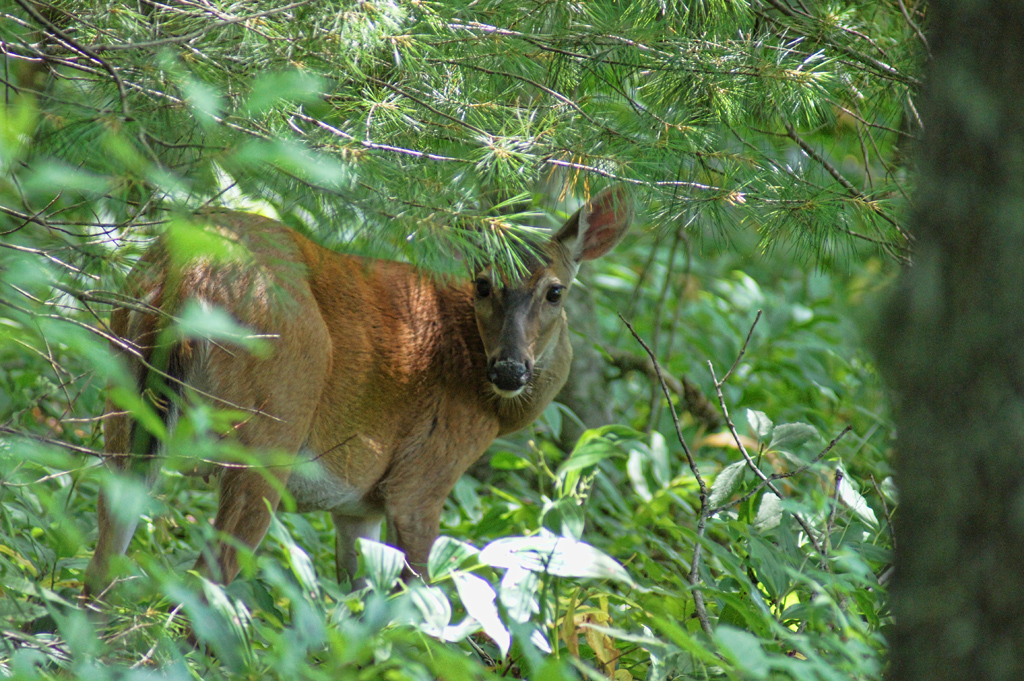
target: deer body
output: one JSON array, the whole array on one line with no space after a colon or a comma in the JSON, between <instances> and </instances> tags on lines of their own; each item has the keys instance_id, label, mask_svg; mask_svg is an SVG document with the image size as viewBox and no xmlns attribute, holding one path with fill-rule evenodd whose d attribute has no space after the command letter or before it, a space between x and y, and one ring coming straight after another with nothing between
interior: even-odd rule
<instances>
[{"instance_id":1,"label":"deer body","mask_svg":"<svg viewBox=\"0 0 1024 681\"><path fill-rule=\"evenodd\" d=\"M180 266L180 278L169 284L170 259L161 244L148 251L132 280L133 293L155 305L176 309L189 300L226 309L240 323L273 339L273 355L261 358L236 347L205 341L180 341L172 348L167 373L188 387L176 388L181 399L210 399L253 414L236 428L237 438L250 449L286 456L287 465L268 466L266 470L229 467L221 471L216 528L253 548L261 542L280 499L279 487L266 478L271 474L288 489L298 511L330 510L336 526L338 573L356 574L355 540L360 537L378 538L382 520L388 520L388 542L404 550L414 570L424 565L438 530L443 503L460 476L498 436L527 426L543 411L566 380L572 355L560 293L570 284L580 261L600 256L616 244L628 225L631 210L621 189L598 195L565 224L523 281L507 281L486 270L470 285L447 285L406 264L338 254L313 243L272 219L217 210L206 217L226 239L241 246L245 257L227 264L199 258ZM97 594L107 587L110 557L124 552L136 525L132 519L119 519L100 498L98 546L86 574L86 593ZM159 324L156 316L119 309L112 317L112 331L139 347L144 358L152 357ZM107 451L115 468L126 468L139 458L124 456L138 440L131 417L114 412L105 422ZM227 583L238 573L235 548L223 542L202 554L196 567ZM140 386L146 385L146 365L127 356Z\"/></svg>"}]
</instances>

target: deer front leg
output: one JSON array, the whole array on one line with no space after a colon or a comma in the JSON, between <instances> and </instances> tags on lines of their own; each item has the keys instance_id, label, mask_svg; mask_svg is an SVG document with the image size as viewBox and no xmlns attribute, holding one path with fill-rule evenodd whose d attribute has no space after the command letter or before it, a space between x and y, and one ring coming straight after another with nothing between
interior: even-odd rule
<instances>
[{"instance_id":1,"label":"deer front leg","mask_svg":"<svg viewBox=\"0 0 1024 681\"><path fill-rule=\"evenodd\" d=\"M427 576L427 562L431 548L439 533L440 517L445 498L417 500L396 496L386 503L387 533L388 542L404 551L406 555L406 566L403 572L403 579L407 581L418 576Z\"/></svg>"},{"instance_id":2,"label":"deer front leg","mask_svg":"<svg viewBox=\"0 0 1024 681\"><path fill-rule=\"evenodd\" d=\"M347 577L354 588L361 585L356 585L355 578L358 567L358 563L355 544L357 539L362 538L380 541L383 516L379 515L373 515L365 517L358 517L332 511L332 518L334 522L336 531L336 549L335 558L337 578L340 584Z\"/></svg>"}]
</instances>

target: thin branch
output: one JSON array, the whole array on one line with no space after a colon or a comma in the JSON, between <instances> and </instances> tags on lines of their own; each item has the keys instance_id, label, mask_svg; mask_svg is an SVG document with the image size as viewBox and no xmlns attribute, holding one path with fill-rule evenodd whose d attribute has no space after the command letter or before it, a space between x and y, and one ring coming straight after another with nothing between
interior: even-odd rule
<instances>
[{"instance_id":1,"label":"thin branch","mask_svg":"<svg viewBox=\"0 0 1024 681\"><path fill-rule=\"evenodd\" d=\"M918 136L913 135L908 132L866 120L860 113L852 111L841 103L831 98L827 98L828 103L856 120L864 126L881 130L905 138L909 141L915 142L919 140Z\"/></svg>"},{"instance_id":2,"label":"thin branch","mask_svg":"<svg viewBox=\"0 0 1024 681\"><path fill-rule=\"evenodd\" d=\"M725 380L737 365L747 345L746 341L740 354L730 370L720 382L715 373L713 363L709 360L708 365L714 383L720 406L728 428L736 444L748 467L755 475L761 479L763 484L781 500L783 496L776 486L757 465L747 451L729 414L722 389ZM830 569L826 557L811 527L799 514L794 512L793 517L803 528L810 542L821 558L821 565L823 569ZM760 310L757 317L752 325L747 337L747 343L760 316Z\"/></svg>"},{"instance_id":3,"label":"thin branch","mask_svg":"<svg viewBox=\"0 0 1024 681\"><path fill-rule=\"evenodd\" d=\"M793 126L788 121L784 123L789 137L794 140L806 154L825 169L840 184L845 188L852 197L864 202L873 208L875 213L895 228L905 240L910 241L910 235L900 226L898 222L875 207L875 203L868 197L864 195L827 160L822 156L796 132Z\"/></svg>"},{"instance_id":4,"label":"thin branch","mask_svg":"<svg viewBox=\"0 0 1024 681\"><path fill-rule=\"evenodd\" d=\"M27 438L43 443L63 448L68 450L101 458L107 456L105 452L74 444L65 441L38 435L23 432L5 425L0 425L0 432L15 436ZM16 483L5 482L4 484L11 485ZM66 474L68 471L63 471L59 474ZM36 481L32 483L25 483L29 485L40 481Z\"/></svg>"},{"instance_id":5,"label":"thin branch","mask_svg":"<svg viewBox=\"0 0 1024 681\"><path fill-rule=\"evenodd\" d=\"M117 71L109 63L87 47L80 45L36 10L27 0L16 0L14 1L36 21L43 26L45 31L73 51L89 58L103 68L113 79L118 89L122 110L122 114L126 120L132 119L127 102L127 97L124 83Z\"/></svg>"},{"instance_id":6,"label":"thin branch","mask_svg":"<svg viewBox=\"0 0 1024 681\"><path fill-rule=\"evenodd\" d=\"M123 45L103 44L93 44L88 47L96 52L104 52L149 49L166 45L187 42L208 33L212 30L268 16L286 11L309 4L315 0L301 0L268 10L247 15L223 18L188 34L145 42L131 43Z\"/></svg>"},{"instance_id":7,"label":"thin branch","mask_svg":"<svg viewBox=\"0 0 1024 681\"><path fill-rule=\"evenodd\" d=\"M722 390L723 382L717 379L712 362L709 359L708 366L715 384L720 406L725 417L726 424L736 444L748 467L756 476L760 478L765 486L781 500L783 496L776 486L758 466L747 451L730 417ZM812 528L799 514L794 512L793 517L800 524L816 552L821 557L821 565L823 569L829 569L825 552L819 543Z\"/></svg>"},{"instance_id":8,"label":"thin branch","mask_svg":"<svg viewBox=\"0 0 1024 681\"><path fill-rule=\"evenodd\" d=\"M304 114L296 111L293 116L320 128L347 141L359 144L367 149L385 151L431 160L447 162L472 163L472 161L462 158L443 156L417 150L376 143L368 140L360 140L336 127L316 118ZM303 135L308 134L300 129Z\"/></svg>"},{"instance_id":9,"label":"thin branch","mask_svg":"<svg viewBox=\"0 0 1024 681\"><path fill-rule=\"evenodd\" d=\"M672 401L670 392L660 365L647 344L637 333L630 323L619 314L619 317L647 353L651 360L665 396L669 403L672 414L677 436L688 462L690 468L700 488L702 497L707 495L707 486L700 473L691 451L681 431L679 420Z\"/></svg>"},{"instance_id":10,"label":"thin branch","mask_svg":"<svg viewBox=\"0 0 1024 681\"><path fill-rule=\"evenodd\" d=\"M931 52L929 44L923 32L917 24L912 19L905 5L904 0L897 0L899 8L905 19L915 32L917 36L924 46L930 60L931 58Z\"/></svg>"},{"instance_id":11,"label":"thin branch","mask_svg":"<svg viewBox=\"0 0 1024 681\"><path fill-rule=\"evenodd\" d=\"M776 480L792 477L804 472L824 458L844 436L852 430L852 426L846 426L830 443L809 462L797 468L787 472L773 474L763 481L747 494L740 498L723 504L710 510L709 517L713 516L732 507L743 503L756 495L770 483Z\"/></svg>"},{"instance_id":12,"label":"thin branch","mask_svg":"<svg viewBox=\"0 0 1024 681\"><path fill-rule=\"evenodd\" d=\"M840 488L843 478L843 473L841 467L837 466L834 476L831 504L831 509L826 523L824 544L827 551L831 553L832 546L831 539L831 533L834 526L838 510L840 498L839 497Z\"/></svg>"},{"instance_id":13,"label":"thin branch","mask_svg":"<svg viewBox=\"0 0 1024 681\"><path fill-rule=\"evenodd\" d=\"M650 182L622 176L593 166L551 158L542 160L544 164L587 171L620 182L642 186L677 187L685 187L710 191L722 191L721 189L713 186L693 182L677 181L658 181Z\"/></svg>"},{"instance_id":14,"label":"thin branch","mask_svg":"<svg viewBox=\"0 0 1024 681\"><path fill-rule=\"evenodd\" d=\"M680 423L667 385L660 367L655 356L648 345L637 333L630 323L619 314L619 317L650 357L670 409L678 440L681 445L690 468L699 486L700 492L700 508L697 519L696 536L690 570L687 578L694 598L695 612L702 628L710 638L714 635L708 616L703 594L701 590L700 564L702 559L702 544L706 528L707 518L708 488L699 471L698 467L681 431Z\"/></svg>"},{"instance_id":15,"label":"thin branch","mask_svg":"<svg viewBox=\"0 0 1024 681\"><path fill-rule=\"evenodd\" d=\"M724 384L728 379L736 368L744 355L751 339L754 330L762 314L762 310L758 309L755 319L751 325L745 340L736 359L733 364L723 377L721 381Z\"/></svg>"},{"instance_id":16,"label":"thin branch","mask_svg":"<svg viewBox=\"0 0 1024 681\"><path fill-rule=\"evenodd\" d=\"M70 270L76 274L88 277L98 281L100 277L86 273L82 270L51 255L45 250L28 247L7 243L0 243L0 247L6 248L20 252L41 256L60 266Z\"/></svg>"}]
</instances>

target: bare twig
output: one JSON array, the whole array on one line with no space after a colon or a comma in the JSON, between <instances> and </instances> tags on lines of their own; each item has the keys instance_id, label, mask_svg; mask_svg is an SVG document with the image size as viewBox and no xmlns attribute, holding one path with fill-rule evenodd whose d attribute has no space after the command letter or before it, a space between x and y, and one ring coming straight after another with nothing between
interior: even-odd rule
<instances>
[{"instance_id":1,"label":"bare twig","mask_svg":"<svg viewBox=\"0 0 1024 681\"><path fill-rule=\"evenodd\" d=\"M684 438L679 421L668 387L656 358L650 348L630 324L619 314L620 318L650 357L670 409L677 436L686 457L689 466L700 488L700 508L697 519L696 536L690 570L687 579L693 593L696 615L702 628L709 637L714 636L701 589L700 565L702 558L702 547L708 515L708 488L700 473L691 451Z\"/></svg>"},{"instance_id":2,"label":"bare twig","mask_svg":"<svg viewBox=\"0 0 1024 681\"><path fill-rule=\"evenodd\" d=\"M724 384L728 379L736 368L744 355L751 339L754 330L762 314L762 310L758 310L755 319L752 323L742 347L733 364L723 377L720 384Z\"/></svg>"},{"instance_id":3,"label":"bare twig","mask_svg":"<svg viewBox=\"0 0 1024 681\"><path fill-rule=\"evenodd\" d=\"M831 552L832 545L831 542L831 532L833 528L837 514L840 500L839 496L840 488L843 478L843 473L841 467L837 467L835 471L832 498L832 505L826 525L825 532L825 546L827 551Z\"/></svg>"},{"instance_id":4,"label":"bare twig","mask_svg":"<svg viewBox=\"0 0 1024 681\"><path fill-rule=\"evenodd\" d=\"M80 453L102 458L107 455L104 452L52 438L23 432L5 425L0 425L0 433L31 439L42 443L52 445ZM66 474L66 470L56 475ZM34 484L38 481L29 484Z\"/></svg>"},{"instance_id":5,"label":"bare twig","mask_svg":"<svg viewBox=\"0 0 1024 681\"><path fill-rule=\"evenodd\" d=\"M123 115L126 120L130 120L131 116L128 106L125 85L121 77L109 63L87 47L80 45L36 10L28 0L16 0L14 1L37 22L43 26L44 30L71 50L87 57L106 71L114 81L118 90Z\"/></svg>"},{"instance_id":6,"label":"bare twig","mask_svg":"<svg viewBox=\"0 0 1024 681\"><path fill-rule=\"evenodd\" d=\"M299 119L312 124L338 137L362 146L366 149L384 151L437 161L465 163L472 163L466 159L439 155L412 149L377 143L367 140L358 140L354 136L339 129L323 121L296 111L293 116Z\"/></svg>"},{"instance_id":7,"label":"bare twig","mask_svg":"<svg viewBox=\"0 0 1024 681\"><path fill-rule=\"evenodd\" d=\"M63 261L44 250L8 243L0 243L0 246L16 251L40 256L79 275L88 277L97 280L101 279L98 276L87 273L71 264Z\"/></svg>"},{"instance_id":8,"label":"bare twig","mask_svg":"<svg viewBox=\"0 0 1024 681\"><path fill-rule=\"evenodd\" d=\"M905 5L904 0L897 0L899 8L905 19L915 32L917 36L924 46L929 58L931 58L931 52L929 44L923 32L917 24L912 19Z\"/></svg>"},{"instance_id":9,"label":"bare twig","mask_svg":"<svg viewBox=\"0 0 1024 681\"><path fill-rule=\"evenodd\" d=\"M725 419L728 428L736 444L748 467L780 500L783 496L777 487L759 467L747 451L729 414L722 389L726 378L737 365L748 344L745 342L740 354L733 366L721 381L716 376L712 362L707 362L715 385L720 407ZM821 565L823 569L829 569L825 553L820 544L812 528L798 513L793 513L793 517L803 529L815 550L821 558ZM760 316L760 310L747 336L748 341Z\"/></svg>"},{"instance_id":10,"label":"bare twig","mask_svg":"<svg viewBox=\"0 0 1024 681\"><path fill-rule=\"evenodd\" d=\"M722 511L742 503L756 495L770 483L776 480L792 477L806 471L819 461L832 450L839 440L852 430L852 426L846 426L824 449L809 462L797 468L787 472L773 474L763 481L747 494L740 498L723 504L710 510L709 517L716 515Z\"/></svg>"},{"instance_id":11,"label":"bare twig","mask_svg":"<svg viewBox=\"0 0 1024 681\"><path fill-rule=\"evenodd\" d=\"M893 526L889 507L888 506L883 493L873 475L872 474L869 478L876 493L880 500L892 543L893 549L895 552L897 545L896 533L893 530Z\"/></svg>"}]
</instances>

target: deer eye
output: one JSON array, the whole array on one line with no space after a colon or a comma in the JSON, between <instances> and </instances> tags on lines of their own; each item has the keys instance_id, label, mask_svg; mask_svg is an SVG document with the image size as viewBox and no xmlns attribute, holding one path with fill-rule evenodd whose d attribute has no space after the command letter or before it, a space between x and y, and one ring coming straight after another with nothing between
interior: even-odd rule
<instances>
[{"instance_id":1,"label":"deer eye","mask_svg":"<svg viewBox=\"0 0 1024 681\"><path fill-rule=\"evenodd\" d=\"M556 304L561 301L565 287L560 285L556 285L549 288L546 295L546 299L549 303Z\"/></svg>"},{"instance_id":2,"label":"deer eye","mask_svg":"<svg viewBox=\"0 0 1024 681\"><path fill-rule=\"evenodd\" d=\"M492 290L491 284L487 279L480 277L475 282L476 295L481 298L485 298L490 295Z\"/></svg>"}]
</instances>

